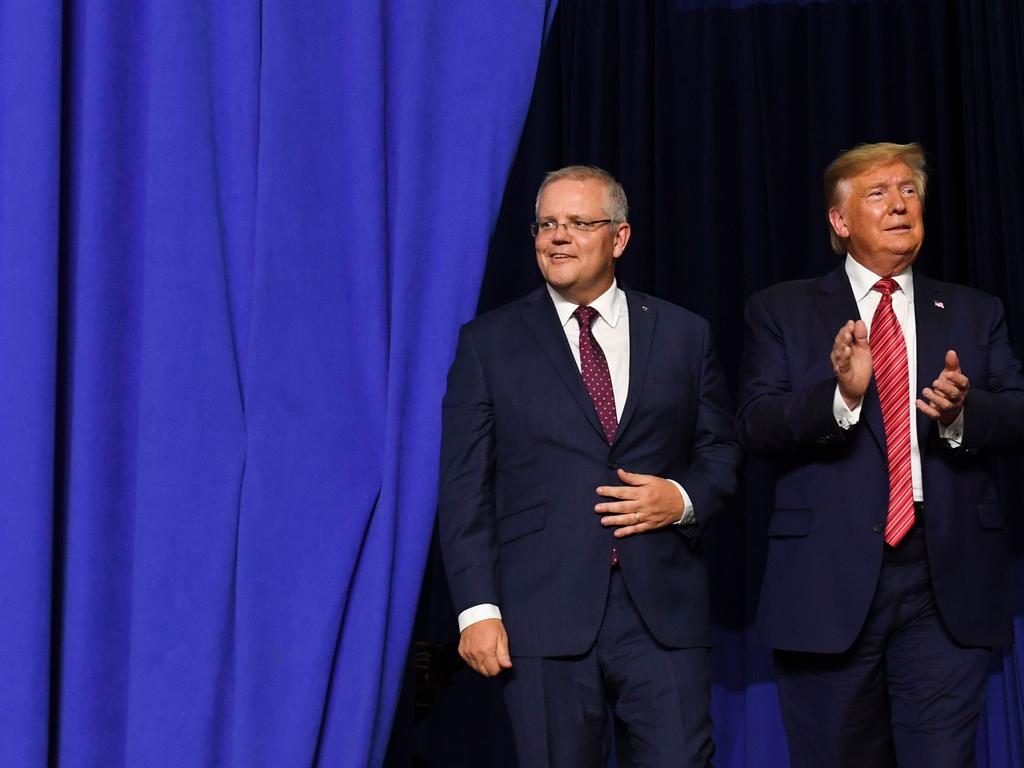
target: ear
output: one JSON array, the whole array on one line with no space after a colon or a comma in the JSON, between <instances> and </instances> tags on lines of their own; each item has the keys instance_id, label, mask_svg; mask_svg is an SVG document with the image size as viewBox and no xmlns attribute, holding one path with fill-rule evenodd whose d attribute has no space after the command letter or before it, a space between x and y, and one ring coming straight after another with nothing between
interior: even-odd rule
<instances>
[{"instance_id":1,"label":"ear","mask_svg":"<svg viewBox=\"0 0 1024 768\"><path fill-rule=\"evenodd\" d=\"M845 239L849 237L849 230L843 214L839 207L834 206L828 210L828 217L833 230L838 237Z\"/></svg>"},{"instance_id":2,"label":"ear","mask_svg":"<svg viewBox=\"0 0 1024 768\"><path fill-rule=\"evenodd\" d=\"M631 233L631 228L628 222L620 223L614 236L613 253L613 257L617 259L622 255L629 241Z\"/></svg>"}]
</instances>

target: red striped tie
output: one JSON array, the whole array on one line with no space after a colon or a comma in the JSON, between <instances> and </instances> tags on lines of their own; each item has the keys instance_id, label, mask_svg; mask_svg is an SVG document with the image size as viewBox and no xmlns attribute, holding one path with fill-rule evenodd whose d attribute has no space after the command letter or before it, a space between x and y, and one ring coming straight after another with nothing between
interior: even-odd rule
<instances>
[{"instance_id":1,"label":"red striped tie","mask_svg":"<svg viewBox=\"0 0 1024 768\"><path fill-rule=\"evenodd\" d=\"M887 451L889 478L889 506L885 532L885 542L895 548L914 524L914 507L911 460L908 359L904 336L892 307L891 293L900 288L893 278L883 278L872 287L882 295L872 321L869 345L872 356L874 375L880 398Z\"/></svg>"}]
</instances>

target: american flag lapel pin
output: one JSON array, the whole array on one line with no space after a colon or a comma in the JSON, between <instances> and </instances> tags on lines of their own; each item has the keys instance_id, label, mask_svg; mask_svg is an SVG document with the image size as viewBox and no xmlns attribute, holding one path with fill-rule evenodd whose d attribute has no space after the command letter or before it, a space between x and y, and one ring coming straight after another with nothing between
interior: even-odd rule
<instances>
[{"instance_id":1,"label":"american flag lapel pin","mask_svg":"<svg viewBox=\"0 0 1024 768\"><path fill-rule=\"evenodd\" d=\"M942 300L935 298L937 299L933 299L934 306L938 308L939 309L943 309L945 308L944 304Z\"/></svg>"}]
</instances>

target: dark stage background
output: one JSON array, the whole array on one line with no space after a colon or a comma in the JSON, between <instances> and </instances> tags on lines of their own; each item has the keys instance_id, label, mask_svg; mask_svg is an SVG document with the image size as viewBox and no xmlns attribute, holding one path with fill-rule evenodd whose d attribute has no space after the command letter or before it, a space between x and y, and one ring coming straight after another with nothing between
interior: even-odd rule
<instances>
[{"instance_id":1,"label":"dark stage background","mask_svg":"<svg viewBox=\"0 0 1024 768\"><path fill-rule=\"evenodd\" d=\"M841 149L872 141L920 142L927 151L930 173L926 212L926 240L917 267L938 278L975 286L1002 298L1018 358L1024 357L1024 276L1018 231L1024 207L1024 7L1014 0L817 2L685 2L681 0L561 0L542 53L530 109L493 234L478 307L482 312L518 297L540 284L528 231L536 188L546 171L574 162L601 165L622 180L630 201L633 238L618 267L621 281L709 317L734 391L742 341L742 307L749 294L778 281L824 274L838 263L828 244L820 181L823 168ZM709 532L715 630L713 711L719 766L782 766L788 764L768 655L751 630L758 594L771 492L767 466L748 462L742 494ZM457 631L435 545L430 557L414 635L415 645L391 742L390 765L501 766L516 764L497 686L459 667L454 651ZM994 657L988 699L979 736L981 766L1023 766L1020 655L1016 649L1000 649ZM1024 501L1024 463L1014 458L1003 465L1002 498L1019 513ZM1019 514L1014 519L1015 583L1021 584L1022 541ZM1018 611L1017 637L1024 626Z\"/></svg>"}]
</instances>

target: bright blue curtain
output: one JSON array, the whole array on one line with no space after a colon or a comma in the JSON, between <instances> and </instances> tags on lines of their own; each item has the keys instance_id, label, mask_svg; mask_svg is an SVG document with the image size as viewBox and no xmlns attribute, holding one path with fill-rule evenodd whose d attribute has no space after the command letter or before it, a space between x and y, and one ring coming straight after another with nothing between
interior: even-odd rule
<instances>
[{"instance_id":1,"label":"bright blue curtain","mask_svg":"<svg viewBox=\"0 0 1024 768\"><path fill-rule=\"evenodd\" d=\"M525 115L551 3L531 0L495 6L477 2L222 0L188 3L154 0L0 0L0 660L0 766L280 766L377 764L382 761L402 672L435 505L439 402L458 324L473 315L489 236Z\"/></svg>"}]
</instances>

